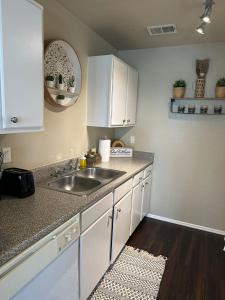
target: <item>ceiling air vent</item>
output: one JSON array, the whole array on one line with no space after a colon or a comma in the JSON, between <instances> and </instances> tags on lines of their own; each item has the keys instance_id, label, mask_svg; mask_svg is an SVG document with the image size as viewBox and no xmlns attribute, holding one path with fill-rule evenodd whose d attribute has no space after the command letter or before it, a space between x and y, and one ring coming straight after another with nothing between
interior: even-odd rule
<instances>
[{"instance_id":1,"label":"ceiling air vent","mask_svg":"<svg viewBox=\"0 0 225 300\"><path fill-rule=\"evenodd\" d=\"M177 33L176 25L174 24L168 24L166 25L151 26L147 26L147 29L149 33L151 36L156 35L164 35Z\"/></svg>"}]
</instances>

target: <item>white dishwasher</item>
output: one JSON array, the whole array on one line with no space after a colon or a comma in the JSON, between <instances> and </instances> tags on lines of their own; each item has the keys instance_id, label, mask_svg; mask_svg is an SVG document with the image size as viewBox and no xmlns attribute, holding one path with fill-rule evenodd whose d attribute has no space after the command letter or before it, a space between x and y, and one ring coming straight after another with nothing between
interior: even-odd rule
<instances>
[{"instance_id":1,"label":"white dishwasher","mask_svg":"<svg viewBox=\"0 0 225 300\"><path fill-rule=\"evenodd\" d=\"M4 265L0 270L0 300L6 300L10 299L17 300L78 300L79 298L78 254L80 229L79 220L79 214L65 223L31 247Z\"/></svg>"}]
</instances>

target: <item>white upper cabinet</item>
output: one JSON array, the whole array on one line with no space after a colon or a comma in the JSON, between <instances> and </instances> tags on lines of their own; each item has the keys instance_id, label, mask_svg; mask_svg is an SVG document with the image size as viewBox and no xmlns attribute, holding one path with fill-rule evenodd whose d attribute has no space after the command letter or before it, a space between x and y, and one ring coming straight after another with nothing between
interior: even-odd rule
<instances>
[{"instance_id":1,"label":"white upper cabinet","mask_svg":"<svg viewBox=\"0 0 225 300\"><path fill-rule=\"evenodd\" d=\"M125 117L126 113L126 108L127 86L127 65L124 63L119 59L115 57L113 59L112 86L111 105L111 120L110 125L113 126L122 126L124 125L126 121Z\"/></svg>"},{"instance_id":2,"label":"white upper cabinet","mask_svg":"<svg viewBox=\"0 0 225 300\"><path fill-rule=\"evenodd\" d=\"M88 74L88 107L87 124L88 126L103 127L114 127L131 126L135 125L136 117L137 95L138 75L137 71L118 58L113 55L106 55L102 56L89 57Z\"/></svg>"},{"instance_id":3,"label":"white upper cabinet","mask_svg":"<svg viewBox=\"0 0 225 300\"><path fill-rule=\"evenodd\" d=\"M132 67L128 66L127 81L127 92L126 111L126 121L128 125L135 125L136 121L136 111L137 101L138 81L138 72L134 69Z\"/></svg>"},{"instance_id":4,"label":"white upper cabinet","mask_svg":"<svg viewBox=\"0 0 225 300\"><path fill-rule=\"evenodd\" d=\"M0 0L0 92L1 110L0 133L24 132L29 131L39 131L43 126L43 102L44 98L43 87L43 10L41 6L32 0L22 0L18 1L12 0Z\"/></svg>"}]
</instances>

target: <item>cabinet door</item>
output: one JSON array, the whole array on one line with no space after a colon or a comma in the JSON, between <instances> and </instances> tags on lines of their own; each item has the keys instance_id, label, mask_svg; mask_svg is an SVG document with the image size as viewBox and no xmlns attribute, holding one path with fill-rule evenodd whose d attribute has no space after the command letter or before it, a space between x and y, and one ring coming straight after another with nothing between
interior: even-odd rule
<instances>
[{"instance_id":1,"label":"cabinet door","mask_svg":"<svg viewBox=\"0 0 225 300\"><path fill-rule=\"evenodd\" d=\"M124 196L114 207L113 230L112 249L111 262L115 262L114 261L117 257L123 248L129 238L130 232L131 209L131 204L132 192L130 192Z\"/></svg>"},{"instance_id":2,"label":"cabinet door","mask_svg":"<svg viewBox=\"0 0 225 300\"><path fill-rule=\"evenodd\" d=\"M143 184L142 182L137 185L137 186L133 188L132 201L132 205L131 222L131 226L130 233L132 234L136 228L139 224L141 220L142 212L142 184Z\"/></svg>"},{"instance_id":3,"label":"cabinet door","mask_svg":"<svg viewBox=\"0 0 225 300\"><path fill-rule=\"evenodd\" d=\"M111 126L118 126L125 125L126 109L127 86L127 66L125 63L118 59L114 57L113 62L113 67L112 84L112 88L111 109Z\"/></svg>"},{"instance_id":4,"label":"cabinet door","mask_svg":"<svg viewBox=\"0 0 225 300\"><path fill-rule=\"evenodd\" d=\"M150 211L150 205L151 189L151 183L152 179L151 176L148 176L143 182L143 196L142 213L142 220Z\"/></svg>"},{"instance_id":5,"label":"cabinet door","mask_svg":"<svg viewBox=\"0 0 225 300\"><path fill-rule=\"evenodd\" d=\"M80 288L81 300L87 299L90 294L97 284L108 268L110 264L110 252L111 242L112 220L112 208L99 219L83 233L81 234L80 239Z\"/></svg>"},{"instance_id":6,"label":"cabinet door","mask_svg":"<svg viewBox=\"0 0 225 300\"><path fill-rule=\"evenodd\" d=\"M136 113L137 101L138 81L138 72L134 69L128 66L128 73L127 88L127 92L126 111L126 124L129 125L135 125L136 121Z\"/></svg>"},{"instance_id":7,"label":"cabinet door","mask_svg":"<svg viewBox=\"0 0 225 300\"><path fill-rule=\"evenodd\" d=\"M41 6L30 1L24 0L17 1L13 0L0 0L1 44L0 61L1 71L1 94L2 116L2 127L5 129L39 128L43 126L43 42L42 15L43 11Z\"/></svg>"}]
</instances>

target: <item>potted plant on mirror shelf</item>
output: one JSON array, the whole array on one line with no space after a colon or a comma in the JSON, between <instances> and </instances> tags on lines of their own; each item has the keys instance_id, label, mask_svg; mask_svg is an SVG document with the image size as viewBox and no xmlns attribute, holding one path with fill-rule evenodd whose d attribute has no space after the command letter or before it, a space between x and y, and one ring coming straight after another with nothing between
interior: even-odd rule
<instances>
[{"instance_id":1,"label":"potted plant on mirror shelf","mask_svg":"<svg viewBox=\"0 0 225 300\"><path fill-rule=\"evenodd\" d=\"M225 98L225 78L222 78L218 80L216 84L216 88L215 95L216 93L216 98Z\"/></svg>"},{"instance_id":2,"label":"potted plant on mirror shelf","mask_svg":"<svg viewBox=\"0 0 225 300\"><path fill-rule=\"evenodd\" d=\"M54 80L54 76L53 75L50 75L46 76L46 86L50 88L54 88L54 84L55 84Z\"/></svg>"},{"instance_id":3,"label":"potted plant on mirror shelf","mask_svg":"<svg viewBox=\"0 0 225 300\"><path fill-rule=\"evenodd\" d=\"M69 80L69 92L71 93L75 93L75 77L73 74Z\"/></svg>"},{"instance_id":4,"label":"potted plant on mirror shelf","mask_svg":"<svg viewBox=\"0 0 225 300\"><path fill-rule=\"evenodd\" d=\"M175 82L173 86L173 97L176 98L183 98L185 94L186 84L187 83L183 80L182 79L175 81Z\"/></svg>"},{"instance_id":5,"label":"potted plant on mirror shelf","mask_svg":"<svg viewBox=\"0 0 225 300\"><path fill-rule=\"evenodd\" d=\"M60 74L58 78L58 89L60 90L64 90L63 76Z\"/></svg>"}]
</instances>

